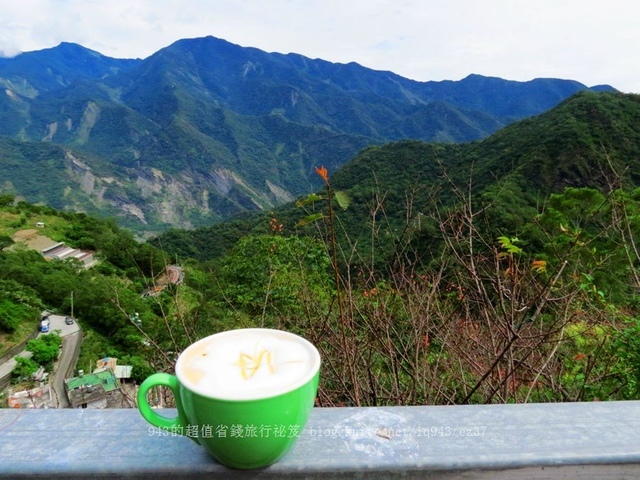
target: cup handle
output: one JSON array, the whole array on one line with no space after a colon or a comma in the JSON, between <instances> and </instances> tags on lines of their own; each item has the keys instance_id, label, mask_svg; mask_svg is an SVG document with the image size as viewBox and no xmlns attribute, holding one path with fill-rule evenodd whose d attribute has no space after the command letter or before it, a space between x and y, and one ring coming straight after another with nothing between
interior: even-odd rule
<instances>
[{"instance_id":1,"label":"cup handle","mask_svg":"<svg viewBox=\"0 0 640 480\"><path fill-rule=\"evenodd\" d=\"M188 427L188 422L185 417L183 408L179 394L179 383L177 378L173 375L165 373L155 373L142 382L138 391L137 396L138 409L147 422L157 427L178 433L182 433ZM166 417L158 414L156 410L152 409L147 400L147 394L149 390L156 386L165 386L170 388L175 399L178 416L174 417ZM195 437L189 436L197 443L199 443Z\"/></svg>"}]
</instances>

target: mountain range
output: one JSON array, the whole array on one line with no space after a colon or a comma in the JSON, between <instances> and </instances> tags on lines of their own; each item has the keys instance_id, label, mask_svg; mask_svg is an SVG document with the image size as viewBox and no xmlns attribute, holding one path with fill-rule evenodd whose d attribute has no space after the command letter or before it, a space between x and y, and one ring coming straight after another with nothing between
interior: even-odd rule
<instances>
[{"instance_id":1,"label":"mountain range","mask_svg":"<svg viewBox=\"0 0 640 480\"><path fill-rule=\"evenodd\" d=\"M375 232L379 259L393 251L400 237L424 236L427 241L433 232L424 228L428 218L460 205L462 198L471 203L478 214L476 221L490 227L493 235L519 236L524 228L545 209L551 195L563 193L566 188L589 188L609 194L616 188L632 193L634 199L640 197L640 95L585 91L574 95L543 114L516 122L481 140L471 142L442 144L413 140L404 140L367 148L330 176L331 188L350 200L345 211L337 206L339 224L338 233L349 238L344 251L367 251ZM229 252L239 239L248 234L271 233L273 218L285 234L306 232L299 222L312 212L326 212L326 202L319 201L300 207L301 201L284 205L264 214L256 213L232 220L190 230L173 229L151 240L153 244L178 257L207 261L222 257ZM325 188L319 188L312 198L326 195Z\"/></svg>"},{"instance_id":2,"label":"mountain range","mask_svg":"<svg viewBox=\"0 0 640 480\"><path fill-rule=\"evenodd\" d=\"M242 47L213 37L180 40L145 59L113 59L75 44L63 43L56 47L0 59L0 168L0 194L10 193L29 202L46 204L56 208L114 217L144 237L173 227L191 228L230 218L242 212L271 209L320 186L313 167L324 165L334 172L368 147L406 139L452 144L482 139L515 122L538 115L583 90L615 91L610 85L588 87L574 80L546 79L518 82L472 74L459 81L417 82L386 71L371 70L356 63L338 64L294 54L269 53L253 48Z\"/></svg>"}]
</instances>

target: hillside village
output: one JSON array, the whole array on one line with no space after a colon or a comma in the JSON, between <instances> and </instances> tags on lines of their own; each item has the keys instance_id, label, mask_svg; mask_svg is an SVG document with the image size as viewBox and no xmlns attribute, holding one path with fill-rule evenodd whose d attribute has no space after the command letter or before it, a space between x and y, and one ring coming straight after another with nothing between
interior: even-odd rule
<instances>
[{"instance_id":1,"label":"hillside village","mask_svg":"<svg viewBox=\"0 0 640 480\"><path fill-rule=\"evenodd\" d=\"M46 259L54 259L65 260L74 259L80 262L84 268L88 269L97 263L93 252L73 248L66 246L64 242L57 242L43 234L46 228L45 223L41 222L35 223L36 229L28 229L20 230L15 233L11 237L15 244L12 248L20 248L20 246L40 252Z\"/></svg>"},{"instance_id":2,"label":"hillside village","mask_svg":"<svg viewBox=\"0 0 640 480\"><path fill-rule=\"evenodd\" d=\"M14 347L0 359L0 391L4 404L10 408L130 408L135 407L136 384L131 380L132 366L118 364L118 358L108 357L97 359L93 368L88 373L77 365L83 337L83 333L76 318L43 311L41 323L47 323L46 328L39 326L23 343ZM6 251L33 250L39 252L45 260L78 261L86 271L98 264L95 252L68 247L64 242L56 242L45 234L47 226L44 222L35 222L35 228L18 230L11 237L14 242ZM14 356L30 358L32 352L21 350L29 340L51 334L62 336L63 341L59 356L49 373L41 366L30 380L11 385L12 371L16 364ZM181 267L170 265L156 277L152 286L141 292L141 298L158 295L170 285L179 285L184 280L184 272ZM134 315L132 322L139 322L139 318Z\"/></svg>"}]
</instances>

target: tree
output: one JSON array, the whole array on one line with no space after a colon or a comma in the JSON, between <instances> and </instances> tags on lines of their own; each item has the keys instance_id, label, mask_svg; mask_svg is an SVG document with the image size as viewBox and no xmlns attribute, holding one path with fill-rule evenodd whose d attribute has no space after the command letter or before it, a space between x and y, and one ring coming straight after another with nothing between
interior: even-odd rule
<instances>
[{"instance_id":1,"label":"tree","mask_svg":"<svg viewBox=\"0 0 640 480\"><path fill-rule=\"evenodd\" d=\"M33 360L39 364L43 365L53 361L57 358L62 341L61 337L57 334L52 332L46 335L44 335L36 339L31 340L27 343L26 350L32 352L33 356L32 355Z\"/></svg>"},{"instance_id":2,"label":"tree","mask_svg":"<svg viewBox=\"0 0 640 480\"><path fill-rule=\"evenodd\" d=\"M12 375L17 378L29 378L36 373L40 365L31 358L19 357L15 357L16 365L12 371Z\"/></svg>"},{"instance_id":3,"label":"tree","mask_svg":"<svg viewBox=\"0 0 640 480\"><path fill-rule=\"evenodd\" d=\"M244 307L255 313L268 310L286 314L300 312L302 298L303 294L318 298L326 296L330 283L328 272L330 262L324 246L315 240L305 237L274 235L250 235L239 241L228 256L223 261L221 272L221 283L225 297L229 299L237 306Z\"/></svg>"},{"instance_id":4,"label":"tree","mask_svg":"<svg viewBox=\"0 0 640 480\"><path fill-rule=\"evenodd\" d=\"M3 299L0 302L0 330L8 332L13 332L17 329L21 322L20 321L24 313L25 307L21 305L17 305L9 300Z\"/></svg>"},{"instance_id":5,"label":"tree","mask_svg":"<svg viewBox=\"0 0 640 480\"><path fill-rule=\"evenodd\" d=\"M0 195L0 207L4 207L12 205L14 203L15 197L14 195L6 194L2 195Z\"/></svg>"},{"instance_id":6,"label":"tree","mask_svg":"<svg viewBox=\"0 0 640 480\"><path fill-rule=\"evenodd\" d=\"M8 247L14 244L14 241L9 236L5 235L0 235L0 251L7 247Z\"/></svg>"},{"instance_id":7,"label":"tree","mask_svg":"<svg viewBox=\"0 0 640 480\"><path fill-rule=\"evenodd\" d=\"M34 321L38 316L43 307L39 299L37 294L34 290L19 283L14 280L4 280L0 279L0 329L9 332L15 331L22 322Z\"/></svg>"}]
</instances>

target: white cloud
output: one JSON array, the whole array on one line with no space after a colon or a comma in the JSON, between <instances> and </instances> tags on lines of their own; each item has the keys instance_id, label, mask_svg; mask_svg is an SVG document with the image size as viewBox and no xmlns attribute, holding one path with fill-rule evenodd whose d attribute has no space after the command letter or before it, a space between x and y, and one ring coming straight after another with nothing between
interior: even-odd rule
<instances>
[{"instance_id":1,"label":"white cloud","mask_svg":"<svg viewBox=\"0 0 640 480\"><path fill-rule=\"evenodd\" d=\"M640 59L635 51L640 39L640 30L634 24L640 13L640 3L630 3L624 0L610 0L605 4L596 0L540 0L536 2L517 0L434 0L271 0L109 0L32 0L4 5L0 22L0 51L6 54L52 47L63 41L76 42L110 56L144 58L179 39L212 35L242 45L285 53L292 52L336 62L354 61L371 68L391 71L420 81L449 79L456 80L475 73L517 80L545 77L570 78L589 85L608 83L624 91L640 92Z\"/></svg>"}]
</instances>

